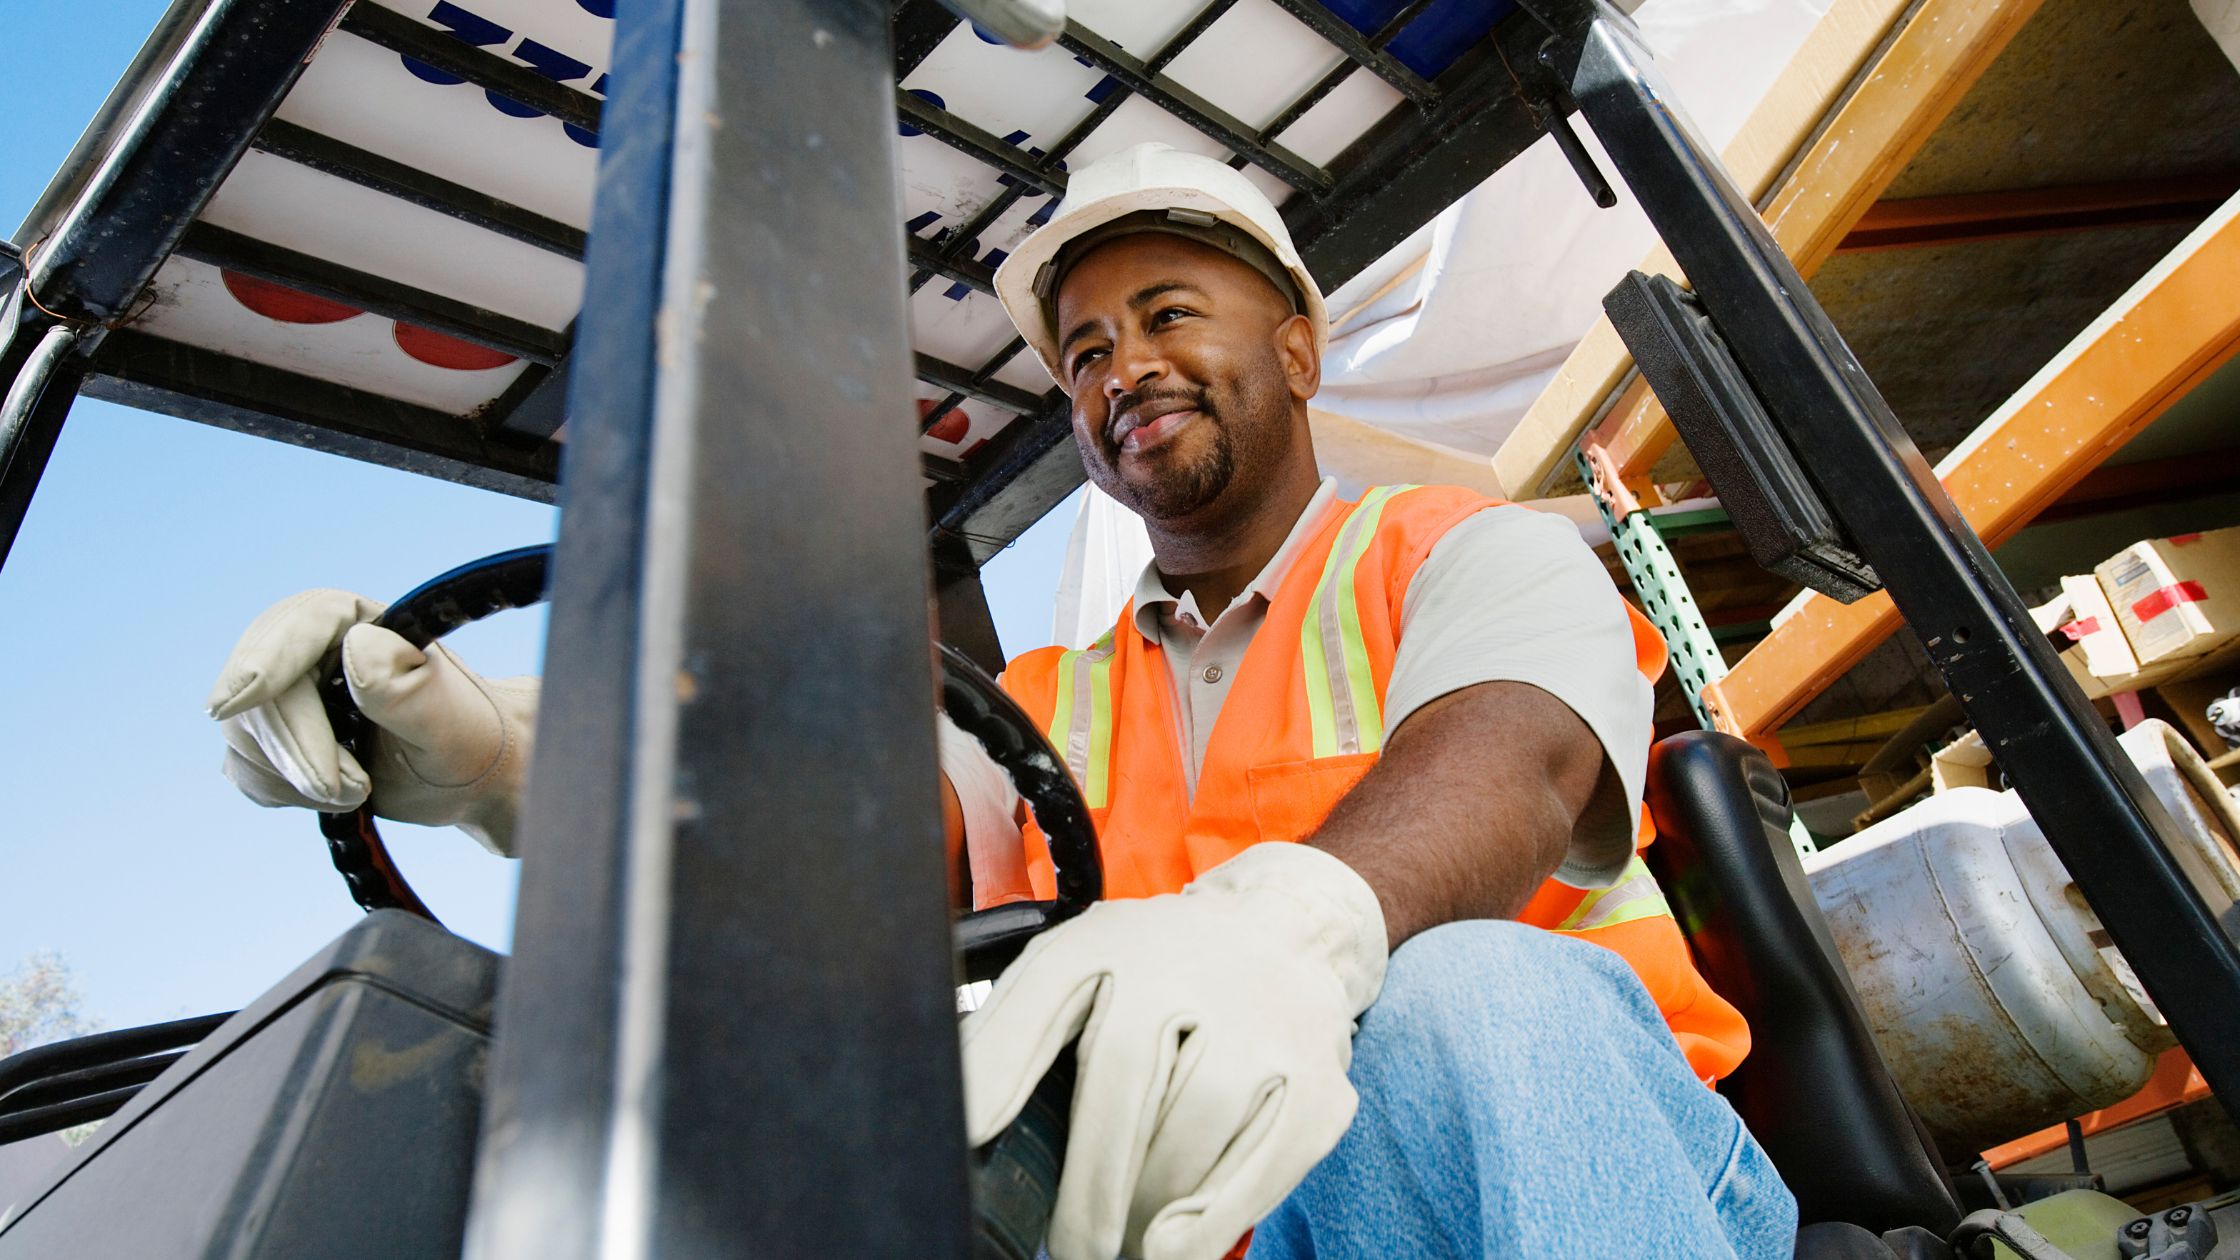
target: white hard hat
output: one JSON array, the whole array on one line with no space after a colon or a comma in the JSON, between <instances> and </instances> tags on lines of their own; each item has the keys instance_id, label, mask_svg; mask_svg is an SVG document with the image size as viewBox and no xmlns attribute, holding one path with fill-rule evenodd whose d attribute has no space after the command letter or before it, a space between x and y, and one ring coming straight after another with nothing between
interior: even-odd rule
<instances>
[{"instance_id":1,"label":"white hard hat","mask_svg":"<svg viewBox=\"0 0 2240 1260\"><path fill-rule=\"evenodd\" d=\"M1070 175L1067 193L1054 218L1024 241L995 271L994 288L1016 328L1054 378L1062 382L1054 317L1056 286L1066 266L1097 243L1115 236L1148 231L1168 232L1214 245L1261 271L1311 321L1317 358L1327 349L1327 316L1323 294L1305 267L1275 206L1250 180L1218 159L1182 152L1162 143L1145 142L1109 155Z\"/></svg>"}]
</instances>

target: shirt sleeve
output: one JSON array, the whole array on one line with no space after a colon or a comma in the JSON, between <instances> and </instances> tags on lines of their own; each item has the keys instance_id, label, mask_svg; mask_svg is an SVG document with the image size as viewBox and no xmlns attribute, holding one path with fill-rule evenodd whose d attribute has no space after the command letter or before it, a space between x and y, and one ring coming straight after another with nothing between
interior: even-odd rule
<instances>
[{"instance_id":1,"label":"shirt sleeve","mask_svg":"<svg viewBox=\"0 0 2240 1260\"><path fill-rule=\"evenodd\" d=\"M1017 817L1021 799L1008 774L993 760L979 740L956 726L946 713L937 713L937 747L940 766L956 793L965 825L967 856L974 884L976 904L985 904L988 892L1003 896L1025 886L1024 839Z\"/></svg>"},{"instance_id":2,"label":"shirt sleeve","mask_svg":"<svg viewBox=\"0 0 2240 1260\"><path fill-rule=\"evenodd\" d=\"M1564 702L1598 738L1610 771L1582 816L1556 878L1580 888L1603 888L1616 882L1633 853L1652 727L1653 689L1636 669L1632 633L1622 599L1596 556L1564 518L1505 504L1482 510L1455 525L1439 540L1411 580L1403 602L1401 634L1384 709L1387 739L1415 710L1448 693L1485 682L1506 681L1532 685Z\"/></svg>"}]
</instances>

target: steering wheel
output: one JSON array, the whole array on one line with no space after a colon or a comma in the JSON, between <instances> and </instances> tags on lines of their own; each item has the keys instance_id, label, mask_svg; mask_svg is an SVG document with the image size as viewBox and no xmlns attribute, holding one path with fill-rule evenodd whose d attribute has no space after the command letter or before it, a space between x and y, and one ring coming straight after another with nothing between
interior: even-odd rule
<instances>
[{"instance_id":1,"label":"steering wheel","mask_svg":"<svg viewBox=\"0 0 2240 1260\"><path fill-rule=\"evenodd\" d=\"M959 727L978 738L1012 779L1047 838L1056 870L1056 899L995 907L962 916L955 924L954 939L965 980L993 979L1037 933L1082 911L1102 896L1102 869L1089 811L1074 781L1035 723L993 679L952 646L940 645L944 709ZM497 554L454 568L407 593L373 621L423 650L442 637L496 612L533 605L546 599L551 548L542 544ZM352 812L320 814L320 825L334 863L358 904L367 911L394 907L437 921L394 862L379 833L369 801ZM350 697L338 650L324 663L319 691L339 743L363 760L373 729Z\"/></svg>"},{"instance_id":2,"label":"steering wheel","mask_svg":"<svg viewBox=\"0 0 2240 1260\"><path fill-rule=\"evenodd\" d=\"M955 922L953 940L965 981L992 979L1040 932L1082 911L1103 896L1102 868L1089 809L1070 774L1034 722L997 683L953 647L940 645L943 706L953 722L979 739L1011 778L1046 836L1056 870L1055 900L1009 904L964 915ZM977 1260L1031 1260L1039 1248L1054 1202L1065 1145L1074 1080L1073 1054L1068 1048L1038 1084L1016 1122L970 1156ZM532 605L546 599L551 548L546 544L501 553L454 568L404 595L374 621L423 650L447 634L499 611ZM398 908L437 921L395 864L381 838L369 801L350 813L322 814L319 821L335 866L364 910ZM323 665L319 693L339 743L364 760L373 729L349 694L338 650Z\"/></svg>"}]
</instances>

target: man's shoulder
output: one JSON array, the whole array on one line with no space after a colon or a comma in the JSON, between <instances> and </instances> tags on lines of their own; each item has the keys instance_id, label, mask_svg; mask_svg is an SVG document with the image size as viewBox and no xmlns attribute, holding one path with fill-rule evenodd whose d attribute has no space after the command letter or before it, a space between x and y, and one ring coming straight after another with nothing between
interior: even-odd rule
<instances>
[{"instance_id":1,"label":"man's shoulder","mask_svg":"<svg viewBox=\"0 0 2240 1260\"><path fill-rule=\"evenodd\" d=\"M1053 675L1060 659L1068 649L1061 645L1049 645L1024 652L1009 659L1001 678L1006 687L1012 687L1015 681L1023 681Z\"/></svg>"},{"instance_id":2,"label":"man's shoulder","mask_svg":"<svg viewBox=\"0 0 2240 1260\"><path fill-rule=\"evenodd\" d=\"M1506 501L1466 487L1442 484L1424 484L1389 487L1395 497L1412 512L1439 515L1454 514L1467 515L1477 510L1504 505Z\"/></svg>"},{"instance_id":3,"label":"man's shoulder","mask_svg":"<svg viewBox=\"0 0 2240 1260\"><path fill-rule=\"evenodd\" d=\"M1482 517L1532 513L1472 489L1449 485L1390 487L1391 493L1383 500L1377 529L1378 545L1387 552L1394 577L1408 578L1446 538L1479 532L1482 527L1471 523Z\"/></svg>"},{"instance_id":4,"label":"man's shoulder","mask_svg":"<svg viewBox=\"0 0 2240 1260\"><path fill-rule=\"evenodd\" d=\"M1411 491L1411 497L1422 494L1416 513L1440 520L1442 537L1451 538L1453 546L1447 549L1487 547L1502 550L1521 548L1530 553L1552 548L1565 552L1589 551L1576 523L1561 512L1497 498L1464 487L1424 486Z\"/></svg>"},{"instance_id":5,"label":"man's shoulder","mask_svg":"<svg viewBox=\"0 0 2240 1260\"><path fill-rule=\"evenodd\" d=\"M1411 594L1455 584L1468 590L1473 605L1489 586L1512 595L1523 593L1519 588L1548 586L1575 595L1614 587L1605 567L1572 520L1558 512L1474 496L1478 505L1453 517L1424 550L1410 582Z\"/></svg>"}]
</instances>

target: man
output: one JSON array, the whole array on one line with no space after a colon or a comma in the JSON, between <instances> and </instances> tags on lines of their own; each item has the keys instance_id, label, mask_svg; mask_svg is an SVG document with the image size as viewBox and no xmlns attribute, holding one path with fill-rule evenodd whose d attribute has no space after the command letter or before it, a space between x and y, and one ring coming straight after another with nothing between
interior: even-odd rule
<instances>
[{"instance_id":1,"label":"man","mask_svg":"<svg viewBox=\"0 0 2240 1260\"><path fill-rule=\"evenodd\" d=\"M1047 648L1014 661L1004 680L1069 762L1099 828L1110 900L1037 939L964 1026L968 1131L976 1145L1002 1131L1061 1049L1076 1044L1080 1076L1049 1248L1054 1260L1214 1260L1253 1227L1252 1256L1789 1255L1795 1205L1732 1111L1706 1087L1748 1048L1740 1018L1698 978L1662 898L1633 852L1659 645L1566 523L1447 488L1382 488L1346 504L1317 472L1306 423L1326 336L1323 300L1266 197L1220 162L1145 144L1075 173L1065 206L999 270L996 289L1022 334L1066 392L1089 476L1146 520L1156 559L1111 633L1081 652ZM534 702L518 684L484 683L442 650L423 655L361 622L378 610L339 592L310 592L258 619L212 693L236 784L264 803L376 805L408 821L457 822L504 851ZM943 723L944 805L978 905L1050 894L1048 850L983 751ZM384 732L371 774L335 749L304 676L338 639L359 704Z\"/></svg>"}]
</instances>

